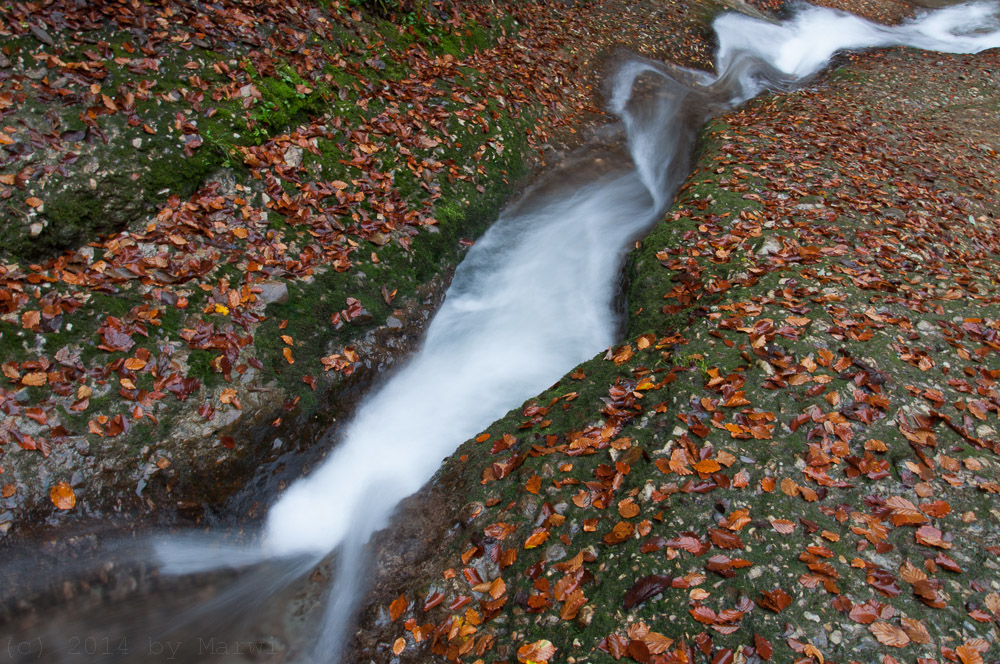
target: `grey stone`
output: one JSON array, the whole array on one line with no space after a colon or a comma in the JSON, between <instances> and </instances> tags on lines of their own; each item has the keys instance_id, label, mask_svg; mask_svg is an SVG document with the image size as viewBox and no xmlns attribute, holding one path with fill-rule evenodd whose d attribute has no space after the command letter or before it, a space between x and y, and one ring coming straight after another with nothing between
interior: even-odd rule
<instances>
[{"instance_id":1,"label":"grey stone","mask_svg":"<svg viewBox=\"0 0 1000 664\"><path fill-rule=\"evenodd\" d=\"M282 303L287 301L289 297L287 283L276 281L267 281L258 284L262 291L258 296L265 304L269 304L277 302Z\"/></svg>"},{"instance_id":2,"label":"grey stone","mask_svg":"<svg viewBox=\"0 0 1000 664\"><path fill-rule=\"evenodd\" d=\"M781 250L781 244L777 238L773 237L767 237L757 252L757 254L762 256L778 254Z\"/></svg>"},{"instance_id":3,"label":"grey stone","mask_svg":"<svg viewBox=\"0 0 1000 664\"><path fill-rule=\"evenodd\" d=\"M285 164L294 167L298 167L302 161L304 151L302 148L295 146L289 146L284 153L284 158Z\"/></svg>"}]
</instances>

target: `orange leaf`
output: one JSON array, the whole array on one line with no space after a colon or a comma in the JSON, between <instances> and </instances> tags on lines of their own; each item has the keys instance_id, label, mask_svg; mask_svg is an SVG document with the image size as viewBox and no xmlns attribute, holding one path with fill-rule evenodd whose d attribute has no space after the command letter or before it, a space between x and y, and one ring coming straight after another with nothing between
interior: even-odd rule
<instances>
[{"instance_id":1,"label":"orange leaf","mask_svg":"<svg viewBox=\"0 0 1000 664\"><path fill-rule=\"evenodd\" d=\"M603 537L603 541L607 544L618 544L630 538L634 531L634 527L630 522L620 521L614 527L612 532L608 533Z\"/></svg>"},{"instance_id":2,"label":"orange leaf","mask_svg":"<svg viewBox=\"0 0 1000 664\"><path fill-rule=\"evenodd\" d=\"M40 312L36 310L30 310L24 312L21 317L22 329L33 329L39 325L41 317Z\"/></svg>"},{"instance_id":3,"label":"orange leaf","mask_svg":"<svg viewBox=\"0 0 1000 664\"><path fill-rule=\"evenodd\" d=\"M957 647L955 651L963 664L983 664L984 661L979 651L968 644L964 644L958 647Z\"/></svg>"},{"instance_id":4,"label":"orange leaf","mask_svg":"<svg viewBox=\"0 0 1000 664\"><path fill-rule=\"evenodd\" d=\"M292 355L292 352L290 348L286 346L282 350L283 355L286 360L288 364L294 364L294 359Z\"/></svg>"},{"instance_id":5,"label":"orange leaf","mask_svg":"<svg viewBox=\"0 0 1000 664\"><path fill-rule=\"evenodd\" d=\"M577 588L568 595L559 614L562 620L571 620L575 619L580 609L587 603L587 599L581 589Z\"/></svg>"},{"instance_id":6,"label":"orange leaf","mask_svg":"<svg viewBox=\"0 0 1000 664\"><path fill-rule=\"evenodd\" d=\"M545 663L554 655L556 648L550 641L542 639L520 647L517 652L517 660L523 664L527 664L532 662Z\"/></svg>"},{"instance_id":7,"label":"orange leaf","mask_svg":"<svg viewBox=\"0 0 1000 664\"><path fill-rule=\"evenodd\" d=\"M868 627L871 632L880 643L887 646L901 648L910 643L910 638L903 630L888 623L879 620Z\"/></svg>"},{"instance_id":8,"label":"orange leaf","mask_svg":"<svg viewBox=\"0 0 1000 664\"><path fill-rule=\"evenodd\" d=\"M640 512L640 508L631 497L619 502L618 507L619 513L621 517L626 519L636 517Z\"/></svg>"},{"instance_id":9,"label":"orange leaf","mask_svg":"<svg viewBox=\"0 0 1000 664\"><path fill-rule=\"evenodd\" d=\"M922 503L920 506L920 510L932 517L938 518L943 517L950 513L951 509L950 504L943 500L937 500L932 502Z\"/></svg>"},{"instance_id":10,"label":"orange leaf","mask_svg":"<svg viewBox=\"0 0 1000 664\"><path fill-rule=\"evenodd\" d=\"M34 386L40 386L46 384L47 380L47 373L40 371L32 372L26 374L21 380L22 385Z\"/></svg>"},{"instance_id":11,"label":"orange leaf","mask_svg":"<svg viewBox=\"0 0 1000 664\"><path fill-rule=\"evenodd\" d=\"M391 603L389 608L390 620L394 622L405 612L409 604L408 600L404 597L406 596L402 594Z\"/></svg>"},{"instance_id":12,"label":"orange leaf","mask_svg":"<svg viewBox=\"0 0 1000 664\"><path fill-rule=\"evenodd\" d=\"M43 201L36 197L28 197L25 201L26 204L33 208L37 208L43 205Z\"/></svg>"},{"instance_id":13,"label":"orange leaf","mask_svg":"<svg viewBox=\"0 0 1000 664\"><path fill-rule=\"evenodd\" d=\"M68 510L73 508L76 503L76 498L72 488L65 482L60 482L50 488L50 498L53 504L60 510Z\"/></svg>"},{"instance_id":14,"label":"orange leaf","mask_svg":"<svg viewBox=\"0 0 1000 664\"><path fill-rule=\"evenodd\" d=\"M147 365L147 361L142 359L134 358L128 358L124 363L125 368L130 371L138 371L142 369Z\"/></svg>"},{"instance_id":15,"label":"orange leaf","mask_svg":"<svg viewBox=\"0 0 1000 664\"><path fill-rule=\"evenodd\" d=\"M399 637L394 641L392 651L397 656L401 654L406 647L406 643L404 637Z\"/></svg>"},{"instance_id":16,"label":"orange leaf","mask_svg":"<svg viewBox=\"0 0 1000 664\"><path fill-rule=\"evenodd\" d=\"M526 491L533 494L538 494L541 486L541 478L536 475L532 475L526 483Z\"/></svg>"},{"instance_id":17,"label":"orange leaf","mask_svg":"<svg viewBox=\"0 0 1000 664\"><path fill-rule=\"evenodd\" d=\"M529 549L535 548L545 542L549 538L550 534L548 530L539 528L526 539L524 543L524 548Z\"/></svg>"},{"instance_id":18,"label":"orange leaf","mask_svg":"<svg viewBox=\"0 0 1000 664\"><path fill-rule=\"evenodd\" d=\"M713 459L705 459L691 465L693 469L700 473L709 474L719 471L721 469L721 465Z\"/></svg>"},{"instance_id":19,"label":"orange leaf","mask_svg":"<svg viewBox=\"0 0 1000 664\"><path fill-rule=\"evenodd\" d=\"M489 591L490 596L494 599L497 599L506 593L506 586L504 581L500 576L490 584Z\"/></svg>"}]
</instances>

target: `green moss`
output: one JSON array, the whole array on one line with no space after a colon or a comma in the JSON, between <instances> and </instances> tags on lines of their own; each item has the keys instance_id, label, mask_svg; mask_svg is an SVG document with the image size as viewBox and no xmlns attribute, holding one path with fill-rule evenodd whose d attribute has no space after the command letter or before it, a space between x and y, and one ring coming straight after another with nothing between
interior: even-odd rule
<instances>
[{"instance_id":1,"label":"green moss","mask_svg":"<svg viewBox=\"0 0 1000 664\"><path fill-rule=\"evenodd\" d=\"M212 364L218 356L217 352L200 349L192 349L187 357L187 363L189 368L188 375L197 379L210 388L222 383L223 378L222 374L215 371Z\"/></svg>"},{"instance_id":2,"label":"green moss","mask_svg":"<svg viewBox=\"0 0 1000 664\"><path fill-rule=\"evenodd\" d=\"M3 362L12 361L16 361L21 362L27 359L28 355L24 347L24 337L19 327L12 324L0 321L0 356Z\"/></svg>"}]
</instances>

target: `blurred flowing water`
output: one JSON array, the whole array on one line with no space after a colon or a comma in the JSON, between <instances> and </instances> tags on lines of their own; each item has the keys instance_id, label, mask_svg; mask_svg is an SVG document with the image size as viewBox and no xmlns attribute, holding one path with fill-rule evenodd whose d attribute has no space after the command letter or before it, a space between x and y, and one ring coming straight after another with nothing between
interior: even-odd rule
<instances>
[{"instance_id":1,"label":"blurred flowing water","mask_svg":"<svg viewBox=\"0 0 1000 664\"><path fill-rule=\"evenodd\" d=\"M979 3L945 8L891 29L827 9L805 9L780 25L735 14L721 15L714 24L718 37L717 75L684 69L623 52L611 60L605 94L607 108L620 119L524 194L467 253L417 355L361 405L340 441L318 469L289 488L272 507L260 536L239 542L203 535L159 537L105 549L100 562L85 561L38 581L44 583L116 560L118 565L148 567L149 587L130 595L126 579L121 602L106 601L77 612L55 608L14 625L10 644L28 643L25 652L8 651L13 661L37 661L37 649L52 643L42 661L81 661L79 655L100 659L194 661L222 656L278 661L335 662L350 637L354 614L366 591L365 545L373 533L387 526L397 503L423 486L454 448L615 341L620 323L615 307L622 261L633 242L659 220L688 173L696 134L707 118L730 109L766 89L786 90L809 79L840 49L901 45L950 52L977 52L1000 45L997 3ZM301 619L301 593L319 562L332 554L335 561L325 609L311 619L305 634L290 635L287 624ZM31 575L31 561L10 562L5 575ZM283 634L277 646L267 634Z\"/></svg>"}]
</instances>

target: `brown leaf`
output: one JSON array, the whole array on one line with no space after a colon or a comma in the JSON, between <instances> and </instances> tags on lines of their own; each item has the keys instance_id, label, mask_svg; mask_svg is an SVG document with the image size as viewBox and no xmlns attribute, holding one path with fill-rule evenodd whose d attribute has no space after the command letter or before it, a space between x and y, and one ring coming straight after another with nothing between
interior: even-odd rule
<instances>
[{"instance_id":1,"label":"brown leaf","mask_svg":"<svg viewBox=\"0 0 1000 664\"><path fill-rule=\"evenodd\" d=\"M912 525L917 525L925 523L929 520L925 514L919 510L915 504L899 496L893 496L886 500L886 506L892 509L890 520L895 526Z\"/></svg>"},{"instance_id":2,"label":"brown leaf","mask_svg":"<svg viewBox=\"0 0 1000 664\"><path fill-rule=\"evenodd\" d=\"M35 310L24 311L21 317L22 328L30 330L37 328L41 320L41 315L39 311Z\"/></svg>"},{"instance_id":3,"label":"brown leaf","mask_svg":"<svg viewBox=\"0 0 1000 664\"><path fill-rule=\"evenodd\" d=\"M855 604L850 610L849 617L854 621L861 624L870 624L874 622L878 619L878 613L876 609L869 601L863 604Z\"/></svg>"},{"instance_id":4,"label":"brown leaf","mask_svg":"<svg viewBox=\"0 0 1000 664\"><path fill-rule=\"evenodd\" d=\"M575 619L579 611L587 603L587 599L581 589L577 588L571 592L566 599L560 612L560 616L562 620L571 620Z\"/></svg>"},{"instance_id":5,"label":"brown leaf","mask_svg":"<svg viewBox=\"0 0 1000 664\"><path fill-rule=\"evenodd\" d=\"M649 648L642 640L632 639L629 643L627 649L627 653L633 660L642 664L648 664L651 660L651 656Z\"/></svg>"},{"instance_id":6,"label":"brown leaf","mask_svg":"<svg viewBox=\"0 0 1000 664\"><path fill-rule=\"evenodd\" d=\"M765 661L770 661L773 653L773 647L768 639L760 635L755 633L754 638L754 646L759 657Z\"/></svg>"},{"instance_id":7,"label":"brown leaf","mask_svg":"<svg viewBox=\"0 0 1000 664\"><path fill-rule=\"evenodd\" d=\"M717 547L724 549L744 549L744 543L736 533L713 528L709 530L708 534L713 544Z\"/></svg>"},{"instance_id":8,"label":"brown leaf","mask_svg":"<svg viewBox=\"0 0 1000 664\"><path fill-rule=\"evenodd\" d=\"M757 601L762 607L776 613L783 611L792 601L792 597L782 589L779 588L772 591L763 592L761 596Z\"/></svg>"},{"instance_id":9,"label":"brown leaf","mask_svg":"<svg viewBox=\"0 0 1000 664\"><path fill-rule=\"evenodd\" d=\"M654 574L644 576L638 579L633 585L625 594L623 603L624 609L630 609L635 606L671 587L674 577L663 575Z\"/></svg>"},{"instance_id":10,"label":"brown leaf","mask_svg":"<svg viewBox=\"0 0 1000 664\"><path fill-rule=\"evenodd\" d=\"M925 545L948 549L952 548L952 543L943 539L942 531L929 525L924 525L917 530L915 534L915 538L918 543Z\"/></svg>"},{"instance_id":11,"label":"brown leaf","mask_svg":"<svg viewBox=\"0 0 1000 664\"><path fill-rule=\"evenodd\" d=\"M715 624L717 617L715 611L708 607L702 605L698 605L689 611L696 621L706 624Z\"/></svg>"},{"instance_id":12,"label":"brown leaf","mask_svg":"<svg viewBox=\"0 0 1000 664\"><path fill-rule=\"evenodd\" d=\"M526 664L529 662L547 662L555 654L556 648L550 641L543 639L529 644L523 645L517 650L517 658L519 662Z\"/></svg>"},{"instance_id":13,"label":"brown leaf","mask_svg":"<svg viewBox=\"0 0 1000 664\"><path fill-rule=\"evenodd\" d=\"M794 522L784 519L772 519L770 522L774 530L782 534L789 534L793 532L796 526Z\"/></svg>"},{"instance_id":14,"label":"brown leaf","mask_svg":"<svg viewBox=\"0 0 1000 664\"><path fill-rule=\"evenodd\" d=\"M928 631L921 621L905 617L901 617L901 622L902 628L913 642L920 644L927 644L931 642L931 638Z\"/></svg>"},{"instance_id":15,"label":"brown leaf","mask_svg":"<svg viewBox=\"0 0 1000 664\"><path fill-rule=\"evenodd\" d=\"M869 626L870 631L880 643L887 646L901 648L910 643L910 637L901 629L883 621L878 621Z\"/></svg>"},{"instance_id":16,"label":"brown leaf","mask_svg":"<svg viewBox=\"0 0 1000 664\"><path fill-rule=\"evenodd\" d=\"M916 583L920 581L924 581L928 579L927 574L921 569L915 566L906 559L900 569L900 577L906 582L912 584Z\"/></svg>"},{"instance_id":17,"label":"brown leaf","mask_svg":"<svg viewBox=\"0 0 1000 664\"><path fill-rule=\"evenodd\" d=\"M634 531L634 527L630 522L620 521L613 528L612 532L605 534L602 540L607 544L618 544L630 538Z\"/></svg>"},{"instance_id":18,"label":"brown leaf","mask_svg":"<svg viewBox=\"0 0 1000 664\"><path fill-rule=\"evenodd\" d=\"M618 507L619 513L621 517L626 519L633 518L640 513L640 508L633 498L628 498L619 502Z\"/></svg>"}]
</instances>

